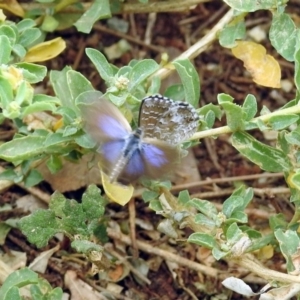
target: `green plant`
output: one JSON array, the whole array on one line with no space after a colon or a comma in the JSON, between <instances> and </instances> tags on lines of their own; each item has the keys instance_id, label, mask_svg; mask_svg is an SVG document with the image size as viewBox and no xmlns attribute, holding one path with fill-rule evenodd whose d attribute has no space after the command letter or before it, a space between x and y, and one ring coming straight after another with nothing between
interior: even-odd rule
<instances>
[{"instance_id":1,"label":"green plant","mask_svg":"<svg viewBox=\"0 0 300 300\"><path fill-rule=\"evenodd\" d=\"M62 289L57 287L53 289L50 285L45 279L39 278L37 273L34 272L27 268L23 268L10 274L7 278L5 282L0 288L0 299L12 299L19 300L24 299L23 295L29 296L30 294L31 299L39 300L42 299L49 300L53 299L57 300L62 299L63 295ZM23 291L21 294L20 292L21 287Z\"/></svg>"}]
</instances>

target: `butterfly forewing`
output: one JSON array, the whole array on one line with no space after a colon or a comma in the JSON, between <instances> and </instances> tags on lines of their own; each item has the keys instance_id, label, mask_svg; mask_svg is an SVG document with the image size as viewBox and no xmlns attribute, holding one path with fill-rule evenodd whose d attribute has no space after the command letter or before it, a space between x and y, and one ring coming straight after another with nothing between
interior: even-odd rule
<instances>
[{"instance_id":1,"label":"butterfly forewing","mask_svg":"<svg viewBox=\"0 0 300 300\"><path fill-rule=\"evenodd\" d=\"M127 135L131 133L131 128L129 124L125 118L121 113L114 105L104 98L100 98L99 101L94 102L90 105L81 105L80 109L83 117L84 123L84 127L85 131L89 133L96 142L101 143L107 140L111 140L122 139Z\"/></svg>"},{"instance_id":2,"label":"butterfly forewing","mask_svg":"<svg viewBox=\"0 0 300 300\"><path fill-rule=\"evenodd\" d=\"M132 134L131 127L125 118L121 113L114 105L104 98L100 98L98 101L94 102L90 105L81 105L80 109L84 122L84 129L98 145L98 151L100 155L100 165L104 172L110 176L116 165L123 157L123 152L126 145L126 142Z\"/></svg>"},{"instance_id":3,"label":"butterfly forewing","mask_svg":"<svg viewBox=\"0 0 300 300\"><path fill-rule=\"evenodd\" d=\"M178 144L190 138L195 132L198 126L199 117L195 109L188 103L174 101L166 97L159 95L151 96L143 99L140 110L139 125L144 130L144 137L159 139L171 144Z\"/></svg>"}]
</instances>

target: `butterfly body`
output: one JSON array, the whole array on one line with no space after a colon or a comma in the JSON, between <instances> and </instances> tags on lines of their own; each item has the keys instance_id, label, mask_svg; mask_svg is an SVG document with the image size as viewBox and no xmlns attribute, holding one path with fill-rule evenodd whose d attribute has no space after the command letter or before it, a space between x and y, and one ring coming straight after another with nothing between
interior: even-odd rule
<instances>
[{"instance_id":1,"label":"butterfly body","mask_svg":"<svg viewBox=\"0 0 300 300\"><path fill-rule=\"evenodd\" d=\"M101 157L100 163L103 170L109 177L110 182L116 181L126 184L133 182L142 177L146 177L150 179L157 179L162 177L171 171L175 163L180 160L181 152L177 145L180 139L179 134L173 134L168 121L174 122L175 130L179 130L182 126L175 123L182 121L182 116L176 117L176 113L180 108L187 109L184 103L174 105L172 101L167 98L161 96L157 96L153 101L157 103L157 109L153 108L150 97L144 99L142 103L142 107L147 103L147 107L141 108L138 128L133 131L125 118L115 106L106 99L101 98L96 102L81 108L82 115L85 121L85 130L98 144L98 151ZM183 133L184 139L192 133ZM188 112L192 109L189 104ZM149 118L146 121L140 118Z\"/></svg>"}]
</instances>

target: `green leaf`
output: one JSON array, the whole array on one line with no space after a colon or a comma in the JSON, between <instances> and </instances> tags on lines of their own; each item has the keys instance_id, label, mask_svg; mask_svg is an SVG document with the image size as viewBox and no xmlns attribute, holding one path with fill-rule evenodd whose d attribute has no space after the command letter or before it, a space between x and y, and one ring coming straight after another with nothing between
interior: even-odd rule
<instances>
[{"instance_id":1,"label":"green leaf","mask_svg":"<svg viewBox=\"0 0 300 300\"><path fill-rule=\"evenodd\" d=\"M55 94L61 101L63 106L67 107L68 108L73 108L73 105L74 106L72 97L67 78L67 72L72 69L70 68L72 67L66 67L61 71L55 71L51 70L50 73L50 81L52 85L55 92Z\"/></svg>"},{"instance_id":2,"label":"green leaf","mask_svg":"<svg viewBox=\"0 0 300 300\"><path fill-rule=\"evenodd\" d=\"M256 128L255 125L256 124L260 131L270 130L270 129L261 119L257 119L256 122L254 122L251 124L255 127L252 128ZM248 122L247 126L249 124ZM249 130L248 127L247 129Z\"/></svg>"},{"instance_id":3,"label":"green leaf","mask_svg":"<svg viewBox=\"0 0 300 300\"><path fill-rule=\"evenodd\" d=\"M234 222L241 223L247 223L248 221L248 216L245 212L241 211L236 211L231 214L230 218L228 218L225 222L226 224L230 224Z\"/></svg>"},{"instance_id":4,"label":"green leaf","mask_svg":"<svg viewBox=\"0 0 300 300\"><path fill-rule=\"evenodd\" d=\"M193 243L207 248L210 249L212 249L217 246L217 244L215 240L211 235L203 233L194 233L189 236L188 241L189 243Z\"/></svg>"},{"instance_id":5,"label":"green leaf","mask_svg":"<svg viewBox=\"0 0 300 300\"><path fill-rule=\"evenodd\" d=\"M45 137L35 136L25 136L27 137L18 138L5 143L0 146L0 158L1 158L7 161L13 162L25 160L29 159L40 154L44 153L45 148L44 144L45 140Z\"/></svg>"},{"instance_id":6,"label":"green leaf","mask_svg":"<svg viewBox=\"0 0 300 300\"><path fill-rule=\"evenodd\" d=\"M87 220L98 219L103 216L105 208L106 200L101 196L101 192L99 188L95 185L90 185L82 197L82 201L83 211L85 212Z\"/></svg>"},{"instance_id":7,"label":"green leaf","mask_svg":"<svg viewBox=\"0 0 300 300\"><path fill-rule=\"evenodd\" d=\"M41 37L42 33L40 29L36 28L29 28L25 30L23 30L25 31L21 34L19 39L18 42L20 44L25 48L30 48L30 46L34 45L37 40Z\"/></svg>"},{"instance_id":8,"label":"green leaf","mask_svg":"<svg viewBox=\"0 0 300 300\"><path fill-rule=\"evenodd\" d=\"M230 218L234 212L239 211L243 211L244 207L243 202L243 197L241 196L237 196L233 195L224 201L222 211L227 218Z\"/></svg>"},{"instance_id":9,"label":"green leaf","mask_svg":"<svg viewBox=\"0 0 300 300\"><path fill-rule=\"evenodd\" d=\"M10 76L7 74L4 75L0 75L0 98L2 105L1 104L2 109L6 109L9 107L10 103L14 97L12 87L10 83L9 82L9 78L5 78Z\"/></svg>"},{"instance_id":10,"label":"green leaf","mask_svg":"<svg viewBox=\"0 0 300 300\"><path fill-rule=\"evenodd\" d=\"M17 37L17 33L14 30L12 26L2 24L0 27L0 36L7 37L9 40L10 45L13 47L16 42ZM1 46L2 48L2 43Z\"/></svg>"},{"instance_id":11,"label":"green leaf","mask_svg":"<svg viewBox=\"0 0 300 300\"><path fill-rule=\"evenodd\" d=\"M63 133L63 137L71 136L77 133L78 131L78 127L75 125L67 125L64 129Z\"/></svg>"},{"instance_id":12,"label":"green leaf","mask_svg":"<svg viewBox=\"0 0 300 300\"><path fill-rule=\"evenodd\" d=\"M156 212L164 211L163 210L163 208L160 201L156 199L152 200L149 203L149 208Z\"/></svg>"},{"instance_id":13,"label":"green leaf","mask_svg":"<svg viewBox=\"0 0 300 300\"><path fill-rule=\"evenodd\" d=\"M182 190L184 191L180 191L178 197L178 203L182 205L183 205L187 204L190 200L190 196L188 190Z\"/></svg>"},{"instance_id":14,"label":"green leaf","mask_svg":"<svg viewBox=\"0 0 300 300\"><path fill-rule=\"evenodd\" d=\"M91 48L87 48L86 51L87 56L88 56L96 68L102 79L106 81L107 82L111 81L114 75L114 71L112 67L108 62L104 55L100 52L96 50Z\"/></svg>"},{"instance_id":15,"label":"green leaf","mask_svg":"<svg viewBox=\"0 0 300 300\"><path fill-rule=\"evenodd\" d=\"M189 205L196 208L199 212L201 212L205 215L212 219L213 219L217 216L218 212L215 206L210 201L198 199L193 199L189 201L188 204Z\"/></svg>"},{"instance_id":16,"label":"green leaf","mask_svg":"<svg viewBox=\"0 0 300 300\"><path fill-rule=\"evenodd\" d=\"M243 155L262 169L271 172L277 172L288 171L290 167L289 162L286 157L286 155L282 151L266 145L258 141L253 137L247 133L243 132L237 132L232 134L232 145Z\"/></svg>"},{"instance_id":17,"label":"green leaf","mask_svg":"<svg viewBox=\"0 0 300 300\"><path fill-rule=\"evenodd\" d=\"M82 108L79 108L83 105L89 105L95 102L98 102L103 96L103 95L100 91L90 90L82 93L77 97L75 103L77 107L78 105L79 110Z\"/></svg>"},{"instance_id":18,"label":"green leaf","mask_svg":"<svg viewBox=\"0 0 300 300\"><path fill-rule=\"evenodd\" d=\"M15 287L11 287L7 292L5 296L4 300L8 299L9 300L21 300L23 299L20 295L19 289L18 288L14 286ZM2 298L0 299L2 300Z\"/></svg>"},{"instance_id":19,"label":"green leaf","mask_svg":"<svg viewBox=\"0 0 300 300\"><path fill-rule=\"evenodd\" d=\"M56 191L52 194L51 199L49 204L49 208L56 214L54 215L60 219L64 218L66 216L63 210L67 201L70 201L63 196L65 195L63 195L57 191Z\"/></svg>"},{"instance_id":20,"label":"green leaf","mask_svg":"<svg viewBox=\"0 0 300 300\"><path fill-rule=\"evenodd\" d=\"M0 51L0 64L7 64L10 60L11 53L12 49L12 47L11 45L8 37L4 35L2 37L0 34L0 46L1 44Z\"/></svg>"},{"instance_id":21,"label":"green leaf","mask_svg":"<svg viewBox=\"0 0 300 300\"><path fill-rule=\"evenodd\" d=\"M19 294L19 288L23 287L30 284L34 284L38 282L38 274L32 271L28 268L22 268L21 270L15 271L9 275L8 276L5 280L3 284L0 288L0 299L3 300L15 300L22 299Z\"/></svg>"},{"instance_id":22,"label":"green leaf","mask_svg":"<svg viewBox=\"0 0 300 300\"><path fill-rule=\"evenodd\" d=\"M74 140L74 136L63 136L63 134L59 132L55 132L57 133L49 133L49 134L45 140L43 145L44 151L46 151L53 154L54 152L57 153L61 153L61 150L63 149L59 149L60 146L61 148L63 144ZM1 145L0 147L1 149Z\"/></svg>"},{"instance_id":23,"label":"green leaf","mask_svg":"<svg viewBox=\"0 0 300 300\"><path fill-rule=\"evenodd\" d=\"M35 83L37 83L43 80L45 77L47 73L47 68L44 66L31 63L24 62L20 63L14 64L21 69L25 80L32 84Z\"/></svg>"},{"instance_id":24,"label":"green leaf","mask_svg":"<svg viewBox=\"0 0 300 300\"><path fill-rule=\"evenodd\" d=\"M295 270L294 264L293 263L293 255L298 251L300 244L300 240L298 235L297 232L290 230L284 231L280 229L277 229L274 233L275 236L279 243L280 248L282 253L286 260L287 264L287 270L289 273Z\"/></svg>"},{"instance_id":25,"label":"green leaf","mask_svg":"<svg viewBox=\"0 0 300 300\"><path fill-rule=\"evenodd\" d=\"M272 45L277 51L281 55L288 61L294 61L294 57L296 46L297 40L298 30L293 21L290 15L283 13L277 13L273 15L271 27L269 33L269 37Z\"/></svg>"},{"instance_id":26,"label":"green leaf","mask_svg":"<svg viewBox=\"0 0 300 300\"><path fill-rule=\"evenodd\" d=\"M97 143L94 141L92 139L88 134L83 134L78 137L75 138L75 142L81 147L88 149L91 149L95 147Z\"/></svg>"},{"instance_id":27,"label":"green leaf","mask_svg":"<svg viewBox=\"0 0 300 300\"><path fill-rule=\"evenodd\" d=\"M61 107L58 107L56 113L62 115L63 117L63 123L65 126L71 124L73 124L77 117L76 111L72 108L63 106L59 106Z\"/></svg>"},{"instance_id":28,"label":"green leaf","mask_svg":"<svg viewBox=\"0 0 300 300\"><path fill-rule=\"evenodd\" d=\"M205 105L198 109L199 113L199 115L203 115L205 116L208 112L212 111L215 114L216 118L220 120L222 116L222 111L218 105L215 105L211 103L210 103L206 105Z\"/></svg>"},{"instance_id":29,"label":"green leaf","mask_svg":"<svg viewBox=\"0 0 300 300\"><path fill-rule=\"evenodd\" d=\"M170 98L176 101L179 101L185 98L185 93L184 86L181 84L177 84L170 86L165 90L164 95L165 96ZM158 94L159 92L159 87L154 93L150 93L151 94ZM151 79L151 83L153 82ZM148 89L148 94L149 92L149 90Z\"/></svg>"},{"instance_id":30,"label":"green leaf","mask_svg":"<svg viewBox=\"0 0 300 300\"><path fill-rule=\"evenodd\" d=\"M219 41L220 45L224 47L231 48L236 46L236 40L239 39L244 39L246 33L246 29L244 19L242 19L242 21L240 16L238 16L231 22L224 27L220 32L219 37Z\"/></svg>"},{"instance_id":31,"label":"green leaf","mask_svg":"<svg viewBox=\"0 0 300 300\"><path fill-rule=\"evenodd\" d=\"M212 111L210 111L205 115L204 120L205 124L209 130L210 129L213 127L213 126L215 122L215 117L216 119L215 113ZM202 122L201 123L202 125Z\"/></svg>"},{"instance_id":32,"label":"green leaf","mask_svg":"<svg viewBox=\"0 0 300 300\"><path fill-rule=\"evenodd\" d=\"M36 26L36 24L34 20L27 18L29 19L24 19L22 20L18 23L16 25L19 32L20 33L24 32L27 29L32 28Z\"/></svg>"},{"instance_id":33,"label":"green leaf","mask_svg":"<svg viewBox=\"0 0 300 300\"><path fill-rule=\"evenodd\" d=\"M42 30L46 32L52 32L56 29L57 29L59 25L59 21L54 17L50 15L45 15L43 19L43 21L40 27L41 29Z\"/></svg>"},{"instance_id":34,"label":"green leaf","mask_svg":"<svg viewBox=\"0 0 300 300\"><path fill-rule=\"evenodd\" d=\"M215 247L212 250L212 254L215 259L218 260L222 259L222 258L227 256L230 252L228 251L224 252L226 251L221 251L219 248Z\"/></svg>"},{"instance_id":35,"label":"green leaf","mask_svg":"<svg viewBox=\"0 0 300 300\"><path fill-rule=\"evenodd\" d=\"M212 229L216 227L216 222L210 218L200 213L195 216L194 221L197 224L201 224L201 225L209 228Z\"/></svg>"},{"instance_id":36,"label":"green leaf","mask_svg":"<svg viewBox=\"0 0 300 300\"><path fill-rule=\"evenodd\" d=\"M65 204L63 208L63 213L64 213L66 217L61 219L60 221L62 229L67 232L71 235L75 235L79 234L81 236L86 237L88 234L88 225L87 221L86 216L83 210L83 206L76 201L74 200L68 200L70 201L65 201Z\"/></svg>"},{"instance_id":37,"label":"green leaf","mask_svg":"<svg viewBox=\"0 0 300 300\"><path fill-rule=\"evenodd\" d=\"M22 81L18 86L15 92L15 103L19 104L21 106L27 105L31 105L34 91L32 87L25 82L27 81Z\"/></svg>"},{"instance_id":38,"label":"green leaf","mask_svg":"<svg viewBox=\"0 0 300 300\"><path fill-rule=\"evenodd\" d=\"M286 139L287 133L286 131L280 131L278 134L277 139L278 143L277 144L279 149L283 151L285 153L289 153L291 150L291 145L289 143L287 137ZM298 139L299 144L300 144L300 140Z\"/></svg>"},{"instance_id":39,"label":"green leaf","mask_svg":"<svg viewBox=\"0 0 300 300\"><path fill-rule=\"evenodd\" d=\"M25 56L27 52L25 48L20 44L15 44L14 46L13 44L12 51L13 53L19 57L19 59L23 59Z\"/></svg>"},{"instance_id":40,"label":"green leaf","mask_svg":"<svg viewBox=\"0 0 300 300\"><path fill-rule=\"evenodd\" d=\"M60 103L59 99L58 98L46 95L34 95L33 102L23 110L23 112L22 116L26 116L26 115L41 111L48 111L55 112L57 107Z\"/></svg>"},{"instance_id":41,"label":"green leaf","mask_svg":"<svg viewBox=\"0 0 300 300\"><path fill-rule=\"evenodd\" d=\"M135 64L128 75L129 82L128 87L128 91L132 93L143 82L151 75L159 69L159 66L154 60L150 59L145 59Z\"/></svg>"},{"instance_id":42,"label":"green leaf","mask_svg":"<svg viewBox=\"0 0 300 300\"><path fill-rule=\"evenodd\" d=\"M60 232L58 224L56 220L53 212L49 210L45 210L39 209L41 210L37 210L30 215L22 218L19 222L19 226L21 230L26 236L29 242L35 244L39 248L46 246L50 238L52 238L56 233Z\"/></svg>"},{"instance_id":43,"label":"green leaf","mask_svg":"<svg viewBox=\"0 0 300 300\"><path fill-rule=\"evenodd\" d=\"M77 72L78 71L69 70L67 73L67 80L70 91L71 91L72 99L75 99L81 94L88 91L93 91L94 89L92 85L81 73Z\"/></svg>"},{"instance_id":44,"label":"green leaf","mask_svg":"<svg viewBox=\"0 0 300 300\"><path fill-rule=\"evenodd\" d=\"M62 300L63 294L63 292L61 288L52 288L48 281L42 278L39 278L37 284L30 285L30 289L32 300L42 300L40 299L47 300Z\"/></svg>"},{"instance_id":45,"label":"green leaf","mask_svg":"<svg viewBox=\"0 0 300 300\"><path fill-rule=\"evenodd\" d=\"M298 189L299 191L300 189L300 170L296 170L296 172L290 175L289 178L288 177L290 183L292 183L293 187Z\"/></svg>"},{"instance_id":46,"label":"green leaf","mask_svg":"<svg viewBox=\"0 0 300 300\"><path fill-rule=\"evenodd\" d=\"M251 94L248 94L246 98L242 107L243 112L244 112L246 122L247 121L251 121L249 120L253 119L257 112L257 102L255 96Z\"/></svg>"},{"instance_id":47,"label":"green leaf","mask_svg":"<svg viewBox=\"0 0 300 300\"><path fill-rule=\"evenodd\" d=\"M0 173L0 180L6 180L11 181L13 182L18 176L19 175L15 172L16 171L12 169L8 169Z\"/></svg>"},{"instance_id":48,"label":"green leaf","mask_svg":"<svg viewBox=\"0 0 300 300\"><path fill-rule=\"evenodd\" d=\"M103 19L111 17L111 14L109 0L95 0L91 6L89 8L74 25L78 30L78 31L86 33L90 33L91 30L95 22L100 19Z\"/></svg>"},{"instance_id":49,"label":"green leaf","mask_svg":"<svg viewBox=\"0 0 300 300\"><path fill-rule=\"evenodd\" d=\"M153 200L158 199L158 198L160 194L157 192L149 190L145 190L142 194L142 197L145 203L147 203Z\"/></svg>"},{"instance_id":50,"label":"green leaf","mask_svg":"<svg viewBox=\"0 0 300 300\"><path fill-rule=\"evenodd\" d=\"M285 218L285 215L281 213L278 214L270 216L269 221L270 228L273 232L274 231L278 229L286 229L288 227L288 223Z\"/></svg>"},{"instance_id":51,"label":"green leaf","mask_svg":"<svg viewBox=\"0 0 300 300\"><path fill-rule=\"evenodd\" d=\"M272 234L265 235L257 239L255 239L255 243L254 243L248 248L249 252L255 251L262 248L266 246L266 245L273 244L276 242L274 236L273 232ZM249 236L250 238L250 235Z\"/></svg>"},{"instance_id":52,"label":"green leaf","mask_svg":"<svg viewBox=\"0 0 300 300\"><path fill-rule=\"evenodd\" d=\"M71 243L71 247L75 249L78 253L88 254L92 251L101 252L103 252L103 247L92 242L85 240L76 240Z\"/></svg>"},{"instance_id":53,"label":"green leaf","mask_svg":"<svg viewBox=\"0 0 300 300\"><path fill-rule=\"evenodd\" d=\"M26 187L31 187L40 183L43 179L42 175L37 170L33 169L25 177L24 183Z\"/></svg>"},{"instance_id":54,"label":"green leaf","mask_svg":"<svg viewBox=\"0 0 300 300\"><path fill-rule=\"evenodd\" d=\"M161 86L161 79L157 76L153 76L151 79L151 81L147 91L147 94L151 95L158 94ZM168 97L167 94L168 93L167 90L165 90L164 95ZM178 91L179 94L180 92L180 90L176 90ZM170 98L174 99L171 97L170 97ZM171 86L170 88L172 88ZM180 99L182 99L181 97Z\"/></svg>"},{"instance_id":55,"label":"green leaf","mask_svg":"<svg viewBox=\"0 0 300 300\"><path fill-rule=\"evenodd\" d=\"M245 0L241 1L231 0L224 0L225 4L226 3L232 8L238 11L245 12L252 12L265 9L270 10L276 9L280 4L283 4L287 1L283 0L267 0L261 1Z\"/></svg>"},{"instance_id":56,"label":"green leaf","mask_svg":"<svg viewBox=\"0 0 300 300\"><path fill-rule=\"evenodd\" d=\"M173 63L179 75L181 80L184 87L185 96L185 100L189 103L195 107L199 107L198 106L200 95L200 82L199 78L198 73L195 69L194 65L187 59L178 59L173 62Z\"/></svg>"},{"instance_id":57,"label":"green leaf","mask_svg":"<svg viewBox=\"0 0 300 300\"><path fill-rule=\"evenodd\" d=\"M277 131L280 130L281 130L297 122L299 118L299 116L294 114L291 114L287 115L277 115L273 116L269 119L268 123L272 128L272 129Z\"/></svg>"},{"instance_id":58,"label":"green leaf","mask_svg":"<svg viewBox=\"0 0 300 300\"><path fill-rule=\"evenodd\" d=\"M49 159L48 159L46 163L49 170L50 170L51 174L54 174L59 171L62 167L63 166L60 157L59 157L55 155L51 155Z\"/></svg>"},{"instance_id":59,"label":"green leaf","mask_svg":"<svg viewBox=\"0 0 300 300\"><path fill-rule=\"evenodd\" d=\"M298 49L295 53L294 60L295 58L295 67L294 80L297 90L300 91L300 49Z\"/></svg>"},{"instance_id":60,"label":"green leaf","mask_svg":"<svg viewBox=\"0 0 300 300\"><path fill-rule=\"evenodd\" d=\"M226 232L226 238L228 242L232 245L239 241L242 236L243 236L243 232L241 231L236 223L232 223L228 228Z\"/></svg>"},{"instance_id":61,"label":"green leaf","mask_svg":"<svg viewBox=\"0 0 300 300\"><path fill-rule=\"evenodd\" d=\"M218 94L218 103L224 108L226 116L227 124L232 131L243 130L245 126L244 117L245 119L245 114L242 108L242 107L239 106L233 103L233 98L230 96L226 94Z\"/></svg>"}]
</instances>

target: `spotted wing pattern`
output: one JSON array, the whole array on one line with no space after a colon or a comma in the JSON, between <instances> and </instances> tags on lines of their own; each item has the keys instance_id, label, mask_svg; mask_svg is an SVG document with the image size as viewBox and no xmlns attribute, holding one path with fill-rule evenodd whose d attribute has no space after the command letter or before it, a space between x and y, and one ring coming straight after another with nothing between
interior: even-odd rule
<instances>
[{"instance_id":1,"label":"spotted wing pattern","mask_svg":"<svg viewBox=\"0 0 300 300\"><path fill-rule=\"evenodd\" d=\"M199 120L199 116L193 106L185 102L173 101L172 99L158 95L154 95L143 99L140 109L139 121L139 125L142 129L145 137L153 138L164 141L173 145L179 144L188 139L196 132Z\"/></svg>"}]
</instances>

